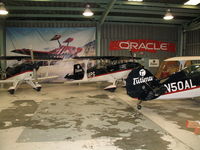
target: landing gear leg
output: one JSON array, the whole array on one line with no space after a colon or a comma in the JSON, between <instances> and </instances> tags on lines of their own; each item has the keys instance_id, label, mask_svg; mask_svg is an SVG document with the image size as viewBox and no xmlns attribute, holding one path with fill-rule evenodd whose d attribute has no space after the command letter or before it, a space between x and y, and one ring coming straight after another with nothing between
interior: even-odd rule
<instances>
[{"instance_id":1,"label":"landing gear leg","mask_svg":"<svg viewBox=\"0 0 200 150\"><path fill-rule=\"evenodd\" d=\"M140 100L137 104L137 109L134 115L134 118L140 118L140 116L141 114L139 110L141 110L142 106L141 107L142 100Z\"/></svg>"},{"instance_id":2,"label":"landing gear leg","mask_svg":"<svg viewBox=\"0 0 200 150\"><path fill-rule=\"evenodd\" d=\"M30 85L32 87L34 87L32 88L39 92L40 90L41 92L41 85L36 82L30 81L29 80L25 82Z\"/></svg>"},{"instance_id":3,"label":"landing gear leg","mask_svg":"<svg viewBox=\"0 0 200 150\"><path fill-rule=\"evenodd\" d=\"M19 86L22 82L20 81L15 81L14 83L13 81L13 86L11 86L8 90L8 92L12 95L13 95Z\"/></svg>"},{"instance_id":4,"label":"landing gear leg","mask_svg":"<svg viewBox=\"0 0 200 150\"><path fill-rule=\"evenodd\" d=\"M142 100L140 100L137 104L137 109L140 110L142 109L142 104L141 106Z\"/></svg>"}]
</instances>

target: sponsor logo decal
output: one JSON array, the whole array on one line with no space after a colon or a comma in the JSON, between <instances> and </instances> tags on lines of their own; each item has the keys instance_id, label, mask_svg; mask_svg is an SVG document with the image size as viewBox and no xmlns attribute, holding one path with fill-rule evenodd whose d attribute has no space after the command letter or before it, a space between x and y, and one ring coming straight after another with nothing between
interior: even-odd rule
<instances>
[{"instance_id":1,"label":"sponsor logo decal","mask_svg":"<svg viewBox=\"0 0 200 150\"><path fill-rule=\"evenodd\" d=\"M176 45L174 43L164 42L153 40L136 39L134 40L125 40L111 41L110 44L110 50L121 50L126 49L134 51L132 52L142 51L146 51L156 53L154 52L160 51L164 51L175 52L176 50Z\"/></svg>"},{"instance_id":2,"label":"sponsor logo decal","mask_svg":"<svg viewBox=\"0 0 200 150\"><path fill-rule=\"evenodd\" d=\"M142 68L139 72L139 75L143 77L146 75L146 71L143 69Z\"/></svg>"},{"instance_id":3,"label":"sponsor logo decal","mask_svg":"<svg viewBox=\"0 0 200 150\"><path fill-rule=\"evenodd\" d=\"M145 77L146 73L146 70L145 69L141 69L139 72L139 75L142 77L133 78L133 85L138 85L139 84L148 82L153 81L153 76L151 76Z\"/></svg>"},{"instance_id":4,"label":"sponsor logo decal","mask_svg":"<svg viewBox=\"0 0 200 150\"><path fill-rule=\"evenodd\" d=\"M82 72L83 71L79 65L75 66L78 68L75 69L75 73Z\"/></svg>"},{"instance_id":5,"label":"sponsor logo decal","mask_svg":"<svg viewBox=\"0 0 200 150\"><path fill-rule=\"evenodd\" d=\"M91 71L93 72L90 72L87 74L88 78L96 77L95 76L95 71Z\"/></svg>"}]
</instances>

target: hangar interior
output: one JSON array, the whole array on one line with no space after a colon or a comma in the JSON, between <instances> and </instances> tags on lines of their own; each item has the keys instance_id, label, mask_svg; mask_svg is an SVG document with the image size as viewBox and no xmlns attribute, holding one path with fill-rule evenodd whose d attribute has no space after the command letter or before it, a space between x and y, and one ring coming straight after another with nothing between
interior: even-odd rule
<instances>
[{"instance_id":1,"label":"hangar interior","mask_svg":"<svg viewBox=\"0 0 200 150\"><path fill-rule=\"evenodd\" d=\"M10 149L23 150L27 149L34 150L99 150L192 150L200 150L200 96L183 99L169 99L144 102L141 110L137 110L137 100L127 95L126 89L120 86L114 93L102 90L109 84L105 82L101 83L98 82L78 85L47 81L41 83L42 87L42 91L38 92L33 90L26 84L20 85L15 94L11 95L7 92L10 84L0 84L0 150L12 150ZM113 41L132 40L136 39L143 40L161 41L175 44L175 51L171 52L159 50L153 53L146 51L141 51L133 52L134 56L142 58L139 62L155 75L162 61L168 58L178 56L200 56L200 4L194 5L183 5L189 0L145 0L141 1L117 0L1 0L0 4L0 8L4 7L8 11L8 15L0 15L0 56L19 56L26 53L10 53L11 50L16 50L33 49L41 46L41 49L48 50L55 47L48 43L57 40L59 45L59 38L56 39L59 34L69 38L62 43L77 47L76 38L79 42L79 35L83 36L80 41L88 41L84 46L94 41L94 56L130 56L129 49L123 50L110 50L110 43ZM82 16L82 14L88 6L95 15L88 17ZM8 67L10 60L1 60L1 67L3 71ZM168 11L175 17L171 20L164 20L163 17ZM149 65L150 59L155 60L159 60L159 65L155 67ZM60 64L61 72L65 72L64 64ZM183 82L189 86L193 85L189 82ZM87 37L86 32L91 34L91 37ZM53 33L56 36L52 38ZM55 66L52 72L55 72ZM81 34L77 33L81 30Z\"/></svg>"}]
</instances>

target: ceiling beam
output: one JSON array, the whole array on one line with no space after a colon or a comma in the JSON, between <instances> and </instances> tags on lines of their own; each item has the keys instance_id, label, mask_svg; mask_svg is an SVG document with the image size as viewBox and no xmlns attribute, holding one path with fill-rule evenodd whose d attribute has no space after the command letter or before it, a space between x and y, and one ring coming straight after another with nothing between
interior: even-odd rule
<instances>
[{"instance_id":1,"label":"ceiling beam","mask_svg":"<svg viewBox=\"0 0 200 150\"><path fill-rule=\"evenodd\" d=\"M174 4L164 3L160 3L144 2L138 2L122 1L117 1L116 4L125 5L129 5L144 6L158 7L171 8L180 8L195 9L200 9L200 7L198 6L187 5L179 4Z\"/></svg>"},{"instance_id":2,"label":"ceiling beam","mask_svg":"<svg viewBox=\"0 0 200 150\"><path fill-rule=\"evenodd\" d=\"M117 0L111 0L103 14L100 20L100 25L102 25L104 23L105 19L112 8L116 1Z\"/></svg>"},{"instance_id":3,"label":"ceiling beam","mask_svg":"<svg viewBox=\"0 0 200 150\"><path fill-rule=\"evenodd\" d=\"M144 6L140 5L142 6L128 5L114 5L113 8L116 9L124 9L128 10L126 9L133 10L140 10L155 11L165 11L168 9L166 8L159 7L149 6ZM174 13L172 12L187 13L191 13L200 14L200 8L197 10L192 9L180 8L170 8L171 12ZM106 6L101 4L102 7L104 7Z\"/></svg>"},{"instance_id":4,"label":"ceiling beam","mask_svg":"<svg viewBox=\"0 0 200 150\"><path fill-rule=\"evenodd\" d=\"M116 21L133 22L150 23L154 23L171 24L179 24L188 23L188 21L186 20L182 20L178 19L169 21L166 21L160 18L161 19L156 18L140 17L127 17L111 16L107 16L105 20L106 21L112 21L110 22ZM29 19L36 18L83 18L88 19L99 20L101 16L95 16L88 18L81 15L74 15L58 14L11 14L7 17L12 17L27 18L31 18Z\"/></svg>"},{"instance_id":5,"label":"ceiling beam","mask_svg":"<svg viewBox=\"0 0 200 150\"><path fill-rule=\"evenodd\" d=\"M186 30L184 31L189 31L196 30L200 29L200 16L196 18L191 21L186 25L185 25L184 29Z\"/></svg>"},{"instance_id":6,"label":"ceiling beam","mask_svg":"<svg viewBox=\"0 0 200 150\"><path fill-rule=\"evenodd\" d=\"M7 9L10 10L37 10L41 11L45 10L46 12L46 10L57 11L82 11L86 8L80 7L55 7L39 6L7 6ZM105 10L102 8L92 8L92 11L98 11L100 12Z\"/></svg>"},{"instance_id":7,"label":"ceiling beam","mask_svg":"<svg viewBox=\"0 0 200 150\"><path fill-rule=\"evenodd\" d=\"M61 3L66 2L83 3L108 3L108 1L106 0L11 0L14 1L19 1L26 2L24 1L29 2L63 2Z\"/></svg>"},{"instance_id":8,"label":"ceiling beam","mask_svg":"<svg viewBox=\"0 0 200 150\"><path fill-rule=\"evenodd\" d=\"M138 14L147 14L151 15L149 14L158 15L163 15L167 12L165 10L163 11L157 11L141 10L143 9L137 10L123 9L112 9L111 12L115 12L126 13L130 13L135 14L133 13ZM179 16L194 17L198 17L199 15L200 14L185 13L173 12L171 13L175 16Z\"/></svg>"},{"instance_id":9,"label":"ceiling beam","mask_svg":"<svg viewBox=\"0 0 200 150\"><path fill-rule=\"evenodd\" d=\"M156 23L171 24L181 24L189 22L186 20L175 19L167 21L161 18L159 19L160 18L155 18L139 17L120 17L112 16L108 16L106 19L106 21L117 21L132 22L137 22L152 23Z\"/></svg>"},{"instance_id":10,"label":"ceiling beam","mask_svg":"<svg viewBox=\"0 0 200 150\"><path fill-rule=\"evenodd\" d=\"M156 7L173 8L178 8L195 9L200 9L200 6L195 6L179 4L160 3L146 2L133 2L121 0L117 1L116 0L116 4L121 5L127 5L144 6ZM98 3L107 4L108 2L108 0L10 0L13 1L20 1L25 2L23 1L30 2L63 2L61 3L65 2L86 3Z\"/></svg>"},{"instance_id":11,"label":"ceiling beam","mask_svg":"<svg viewBox=\"0 0 200 150\"><path fill-rule=\"evenodd\" d=\"M13 27L17 27L21 27L21 23L22 23L24 27L31 27L29 26L34 24L33 23L38 27L44 26L43 25L43 24L54 25L56 23L61 24L59 23L63 24L67 24L74 23L78 24L82 23L80 24L86 24L89 28L89 26L94 27L96 24L96 22L86 21L68 21L66 22L65 20L61 21L56 20L49 22L49 20L31 20L33 19L27 20L18 20L12 19L14 20L6 20L5 23L6 26L10 26L11 23ZM14 23L14 26L13 25Z\"/></svg>"},{"instance_id":12,"label":"ceiling beam","mask_svg":"<svg viewBox=\"0 0 200 150\"><path fill-rule=\"evenodd\" d=\"M191 31L200 29L200 21L199 23L193 24L191 24L187 26L184 28L186 32L187 31Z\"/></svg>"},{"instance_id":13,"label":"ceiling beam","mask_svg":"<svg viewBox=\"0 0 200 150\"><path fill-rule=\"evenodd\" d=\"M82 15L77 15L61 14L9 14L8 17L20 17L25 18L23 17L28 18L33 18L31 17L40 18L80 18L93 19L97 19L97 20L101 17L99 16L86 17Z\"/></svg>"}]
</instances>

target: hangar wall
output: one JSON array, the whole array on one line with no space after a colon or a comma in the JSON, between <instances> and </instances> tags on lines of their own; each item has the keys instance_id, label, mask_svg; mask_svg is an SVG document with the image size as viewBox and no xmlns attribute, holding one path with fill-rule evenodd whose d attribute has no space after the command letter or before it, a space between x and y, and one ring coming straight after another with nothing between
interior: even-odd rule
<instances>
[{"instance_id":1,"label":"hangar wall","mask_svg":"<svg viewBox=\"0 0 200 150\"><path fill-rule=\"evenodd\" d=\"M180 28L177 26L156 25L146 24L115 24L112 23L108 24L104 24L101 29L101 51L100 55L113 55L115 56L126 55L130 56L129 51L125 50L115 51L110 51L108 50L109 46L109 42L112 40L119 40L138 39L155 40L159 41L170 42L177 44L176 45L177 52L175 53L170 52L158 51L157 53L153 53L145 52L141 54L140 52L134 53L137 55L136 56L144 58L142 62L144 66L148 68L154 73L156 72L158 68L149 68L148 66L149 58L154 59L159 59L161 63L161 61L169 57L173 57L177 55L179 55L180 47L180 35L179 37Z\"/></svg>"},{"instance_id":2,"label":"hangar wall","mask_svg":"<svg viewBox=\"0 0 200 150\"><path fill-rule=\"evenodd\" d=\"M184 34L186 34L185 37L186 37L185 42L185 47L183 51L183 55L188 56L200 56L200 29L192 31L188 31Z\"/></svg>"},{"instance_id":3,"label":"hangar wall","mask_svg":"<svg viewBox=\"0 0 200 150\"><path fill-rule=\"evenodd\" d=\"M175 56L179 54L180 46L179 29L181 29L177 26L169 25L162 25L144 24L139 23L141 24L134 23L136 24L108 23L104 23L100 28L97 36L97 40L101 39L100 40L101 42L96 44L98 45L99 43L100 48L99 52L97 52L98 55L103 56L107 55L118 56L130 56L129 52L125 50L115 51L109 51L109 42L112 40L117 40L138 39L155 40L167 42L171 42L176 44L177 51L176 53L159 51L160 52L154 53L145 52L143 53L134 53L139 57L143 57L143 63L147 68L148 66L148 62L149 58L155 59L159 59L161 61L166 58ZM87 22L83 23L71 22L58 21L54 22L36 21L23 22L25 21L20 22L8 21L10 22L6 22L6 27L96 27L96 23L89 23ZM157 68L151 68L151 69L154 73Z\"/></svg>"},{"instance_id":4,"label":"hangar wall","mask_svg":"<svg viewBox=\"0 0 200 150\"><path fill-rule=\"evenodd\" d=\"M129 54L126 50L118 51L109 51L108 49L110 40L118 40L137 39L156 40L160 41L169 42L175 43L178 47L178 27L176 26L167 26L149 25L129 24L116 24L110 23L112 24L107 24L103 25L101 35L102 39L101 46L102 50L101 51L101 55L116 55L121 54L126 55L127 53ZM166 52L156 52L156 57L160 58L173 56L177 54ZM154 56L155 58L155 53L153 53L145 52L144 56Z\"/></svg>"}]
</instances>

